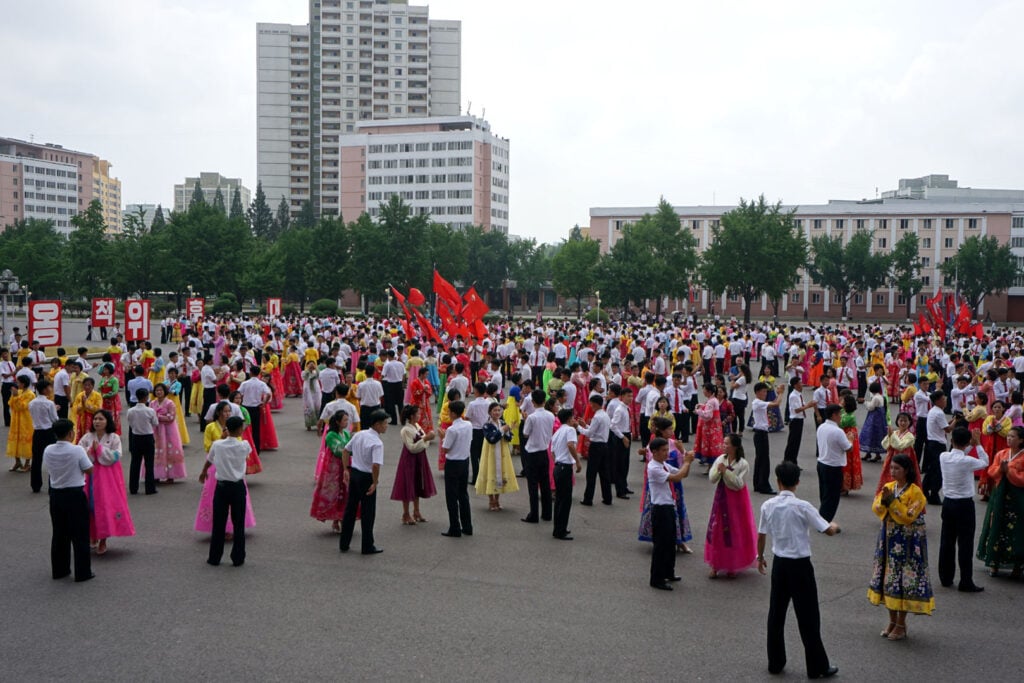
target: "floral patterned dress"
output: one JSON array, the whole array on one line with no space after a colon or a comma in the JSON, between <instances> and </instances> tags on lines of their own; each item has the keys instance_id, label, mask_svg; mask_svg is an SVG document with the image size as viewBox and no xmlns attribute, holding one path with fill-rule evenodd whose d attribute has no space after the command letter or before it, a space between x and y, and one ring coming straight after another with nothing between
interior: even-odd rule
<instances>
[{"instance_id":1,"label":"floral patterned dress","mask_svg":"<svg viewBox=\"0 0 1024 683\"><path fill-rule=\"evenodd\" d=\"M872 509L882 522L875 550L873 572L867 595L872 604L883 605L890 610L929 615L935 607L928 569L927 544L924 516L927 500L919 486L912 484L899 488L896 482L889 482L875 498ZM881 502L885 490L894 493L894 500L887 506Z\"/></svg>"},{"instance_id":2,"label":"floral patterned dress","mask_svg":"<svg viewBox=\"0 0 1024 683\"><path fill-rule=\"evenodd\" d=\"M340 432L328 431L325 440L329 455L317 476L310 512L310 516L322 522L329 520L338 521L342 519L347 498L347 487L343 482L342 453L351 436L348 430Z\"/></svg>"}]
</instances>

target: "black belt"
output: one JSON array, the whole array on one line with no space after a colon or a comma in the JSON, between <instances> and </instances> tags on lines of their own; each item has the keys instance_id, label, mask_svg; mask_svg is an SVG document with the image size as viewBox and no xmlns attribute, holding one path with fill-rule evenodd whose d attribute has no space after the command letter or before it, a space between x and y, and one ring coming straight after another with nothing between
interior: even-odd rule
<instances>
[{"instance_id":1,"label":"black belt","mask_svg":"<svg viewBox=\"0 0 1024 683\"><path fill-rule=\"evenodd\" d=\"M572 464L560 463L556 463L555 465L556 469L558 467L573 467L573 465Z\"/></svg>"}]
</instances>

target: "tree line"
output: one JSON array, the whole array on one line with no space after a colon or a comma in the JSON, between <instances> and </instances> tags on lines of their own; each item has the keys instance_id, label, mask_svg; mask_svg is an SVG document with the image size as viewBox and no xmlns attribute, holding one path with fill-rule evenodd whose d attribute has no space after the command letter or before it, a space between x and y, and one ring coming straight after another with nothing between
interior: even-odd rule
<instances>
[{"instance_id":1,"label":"tree line","mask_svg":"<svg viewBox=\"0 0 1024 683\"><path fill-rule=\"evenodd\" d=\"M378 219L365 214L348 223L335 216L316 217L308 201L294 219L285 200L272 212L259 184L250 207L244 209L236 189L229 206L219 191L210 205L197 185L187 210L164 215L159 207L148 229L143 211L126 215L122 232L108 236L98 200L72 219L75 229L65 238L50 222L32 219L17 222L0 234L0 262L20 276L35 295L71 299L109 295L124 298L162 292L176 295L179 306L189 290L202 297L230 293L239 300L280 296L301 306L318 298L337 299L349 288L363 295L367 304L384 302L389 285L430 291L434 267L448 280L475 286L495 309L502 307L501 291L509 289L509 307L538 305L542 288L548 286L573 303L579 316L585 300L599 292L604 305L623 308L653 299L659 314L663 297L686 298L698 288L742 297L747 322L754 302L765 296L777 312L782 299L807 273L812 281L839 297L844 317L855 295L891 286L908 302L924 289L918 235L908 231L888 250L877 249L873 233L856 229L847 240L841 234L821 235L808 240L793 213L763 199L745 200L711 224L709 242L701 252L697 239L663 198L654 212L623 228L621 235L607 254L577 226L560 244L546 244L476 228L459 230L431 221L394 195L381 205ZM1019 273L1011 248L992 237L971 236L939 270L949 286L956 286L976 311L985 296L1007 290Z\"/></svg>"}]
</instances>

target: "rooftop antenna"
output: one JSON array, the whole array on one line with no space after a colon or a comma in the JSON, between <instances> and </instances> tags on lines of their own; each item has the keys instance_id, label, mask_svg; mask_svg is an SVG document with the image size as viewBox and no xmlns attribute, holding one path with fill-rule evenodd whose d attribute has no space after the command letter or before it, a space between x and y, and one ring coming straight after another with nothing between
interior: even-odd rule
<instances>
[{"instance_id":1,"label":"rooftop antenna","mask_svg":"<svg viewBox=\"0 0 1024 683\"><path fill-rule=\"evenodd\" d=\"M467 109L467 113L466 111L467 116L471 116L471 109L472 103L470 100L468 103Z\"/></svg>"},{"instance_id":2,"label":"rooftop antenna","mask_svg":"<svg viewBox=\"0 0 1024 683\"><path fill-rule=\"evenodd\" d=\"M30 143L34 143L34 134L32 133L30 133Z\"/></svg>"},{"instance_id":3,"label":"rooftop antenna","mask_svg":"<svg viewBox=\"0 0 1024 683\"><path fill-rule=\"evenodd\" d=\"M482 110L481 119L486 119L486 108L483 108Z\"/></svg>"}]
</instances>

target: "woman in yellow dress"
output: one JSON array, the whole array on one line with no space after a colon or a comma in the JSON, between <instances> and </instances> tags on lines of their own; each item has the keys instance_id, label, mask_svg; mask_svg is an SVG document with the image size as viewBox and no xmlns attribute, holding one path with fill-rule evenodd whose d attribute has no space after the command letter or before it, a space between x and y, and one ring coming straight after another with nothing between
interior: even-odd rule
<instances>
[{"instance_id":1,"label":"woman in yellow dress","mask_svg":"<svg viewBox=\"0 0 1024 683\"><path fill-rule=\"evenodd\" d=\"M175 420L179 434L182 447L189 445L190 439L184 418L184 414L181 402L180 396L182 389L181 383L178 379L178 373L176 368L173 367L168 369L167 373L168 377L167 382L168 395L169 399L175 406Z\"/></svg>"},{"instance_id":2,"label":"woman in yellow dress","mask_svg":"<svg viewBox=\"0 0 1024 683\"><path fill-rule=\"evenodd\" d=\"M87 377L83 382L83 390L71 405L69 416L76 426L75 437L76 444L85 434L92 432L93 416L102 409L103 395L98 391L94 391L95 383L92 377Z\"/></svg>"},{"instance_id":3,"label":"woman in yellow dress","mask_svg":"<svg viewBox=\"0 0 1024 683\"><path fill-rule=\"evenodd\" d=\"M11 423L8 435L7 448L7 456L14 459L14 464L9 471L17 471L26 472L30 470L30 463L32 455L32 443L34 427L28 408L28 403L37 397L31 388L31 380L24 375L17 378L16 387L13 391L9 400L9 404L11 415Z\"/></svg>"}]
</instances>

